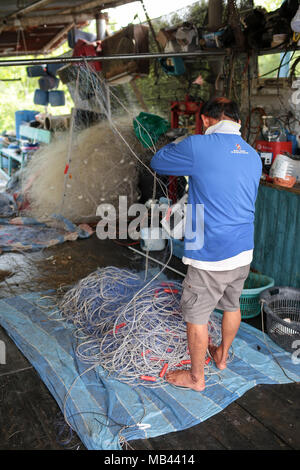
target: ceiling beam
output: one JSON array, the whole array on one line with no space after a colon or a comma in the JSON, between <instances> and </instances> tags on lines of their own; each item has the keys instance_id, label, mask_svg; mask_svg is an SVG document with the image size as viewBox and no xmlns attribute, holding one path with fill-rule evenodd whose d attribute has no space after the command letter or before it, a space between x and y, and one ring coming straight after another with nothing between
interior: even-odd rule
<instances>
[{"instance_id":1,"label":"ceiling beam","mask_svg":"<svg viewBox=\"0 0 300 470\"><path fill-rule=\"evenodd\" d=\"M14 12L9 15L7 15L4 19L14 18L22 15L27 14L37 9L42 6L44 6L52 2L54 0L38 0Z\"/></svg>"},{"instance_id":2,"label":"ceiling beam","mask_svg":"<svg viewBox=\"0 0 300 470\"><path fill-rule=\"evenodd\" d=\"M114 8L120 6L122 6L129 3L133 3L135 1L139 1L137 0L104 0L103 4L102 5L102 11L103 9Z\"/></svg>"},{"instance_id":3,"label":"ceiling beam","mask_svg":"<svg viewBox=\"0 0 300 470\"><path fill-rule=\"evenodd\" d=\"M75 23L71 23L64 28L56 35L46 44L43 49L43 53L47 53L50 52L52 47L58 42L63 39L63 38L75 25Z\"/></svg>"},{"instance_id":4,"label":"ceiling beam","mask_svg":"<svg viewBox=\"0 0 300 470\"><path fill-rule=\"evenodd\" d=\"M72 23L79 24L83 24L88 21L95 18L95 14L93 12L91 13L62 15L63 14L51 15L37 16L25 17L13 19L8 20L4 22L0 22L0 33L3 31L20 29L21 28L25 29L29 27L35 27L45 25L49 25L68 24Z\"/></svg>"},{"instance_id":5,"label":"ceiling beam","mask_svg":"<svg viewBox=\"0 0 300 470\"><path fill-rule=\"evenodd\" d=\"M62 13L78 13L87 11L93 9L97 9L102 10L109 7L118 6L128 3L131 3L139 0L92 0L87 2L86 2L79 6L73 8L69 8L63 11Z\"/></svg>"},{"instance_id":6,"label":"ceiling beam","mask_svg":"<svg viewBox=\"0 0 300 470\"><path fill-rule=\"evenodd\" d=\"M94 1L90 1L83 3L83 4L76 7L70 8L68 8L62 11L63 14L75 13L79 13L93 9L97 9L98 6L99 10L100 10L105 0L92 0Z\"/></svg>"}]
</instances>

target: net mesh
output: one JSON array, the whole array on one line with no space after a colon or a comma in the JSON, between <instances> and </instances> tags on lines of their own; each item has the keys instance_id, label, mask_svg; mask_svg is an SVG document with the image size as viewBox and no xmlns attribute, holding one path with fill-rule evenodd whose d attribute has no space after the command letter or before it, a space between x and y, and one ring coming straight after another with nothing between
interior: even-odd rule
<instances>
[{"instance_id":1,"label":"net mesh","mask_svg":"<svg viewBox=\"0 0 300 470\"><path fill-rule=\"evenodd\" d=\"M26 194L29 202L28 214L39 219L47 218L54 213L58 213L75 222L86 220L95 216L98 205L105 202L116 205L119 195L127 196L129 205L140 200L139 178L142 172L148 174L153 187L153 173L150 168L151 157L158 147L168 142L164 137L157 144L144 148L133 133L133 120L136 115L136 108L125 107L114 87L108 87L104 79L87 64L68 66L68 84L74 103L68 132L56 134L56 138L46 147L41 148L28 163L23 178L23 190ZM160 181L161 194L167 195L167 181Z\"/></svg>"}]
</instances>

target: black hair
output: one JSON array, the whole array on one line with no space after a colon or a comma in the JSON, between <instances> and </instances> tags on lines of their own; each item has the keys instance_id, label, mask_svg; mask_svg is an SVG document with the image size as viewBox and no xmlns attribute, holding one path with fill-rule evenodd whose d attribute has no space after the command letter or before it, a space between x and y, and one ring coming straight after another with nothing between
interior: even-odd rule
<instances>
[{"instance_id":1,"label":"black hair","mask_svg":"<svg viewBox=\"0 0 300 470\"><path fill-rule=\"evenodd\" d=\"M223 97L218 97L220 98L215 98L208 101L202 106L201 110L201 114L219 120L223 118L223 117L227 117L234 121L239 122L240 118L239 112L239 108L236 102L235 102Z\"/></svg>"}]
</instances>

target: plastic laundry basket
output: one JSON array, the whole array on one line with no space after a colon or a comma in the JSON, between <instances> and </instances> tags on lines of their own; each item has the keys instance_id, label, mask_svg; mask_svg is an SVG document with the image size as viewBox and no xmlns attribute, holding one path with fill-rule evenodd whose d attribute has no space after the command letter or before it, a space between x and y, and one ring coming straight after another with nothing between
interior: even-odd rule
<instances>
[{"instance_id":1,"label":"plastic laundry basket","mask_svg":"<svg viewBox=\"0 0 300 470\"><path fill-rule=\"evenodd\" d=\"M292 353L299 347L300 335L300 289L287 287L273 287L261 293L260 298L265 316L266 322L266 332L274 342L284 349Z\"/></svg>"},{"instance_id":2,"label":"plastic laundry basket","mask_svg":"<svg viewBox=\"0 0 300 470\"><path fill-rule=\"evenodd\" d=\"M240 307L241 311L242 319L246 319L255 317L259 315L261 310L260 301L260 296L261 292L273 286L274 286L274 279L265 275L250 272L244 284L244 287L240 299Z\"/></svg>"}]
</instances>

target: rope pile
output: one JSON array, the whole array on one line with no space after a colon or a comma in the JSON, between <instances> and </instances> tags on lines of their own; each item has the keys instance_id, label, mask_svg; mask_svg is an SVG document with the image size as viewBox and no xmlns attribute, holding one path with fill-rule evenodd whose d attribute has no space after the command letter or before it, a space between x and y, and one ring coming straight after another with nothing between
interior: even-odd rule
<instances>
[{"instance_id":1,"label":"rope pile","mask_svg":"<svg viewBox=\"0 0 300 470\"><path fill-rule=\"evenodd\" d=\"M181 283L174 281L163 282L154 280L147 283L137 274L127 270L114 267L106 267L92 273L67 292L60 303L59 309L64 319L74 324L76 328L75 332L78 342L76 353L80 360L91 365L100 365L115 378L129 384L141 383L147 386L161 386L165 381L164 376L167 370L179 367L190 367L190 358L188 349L185 323L180 313ZM208 325L210 342L214 344L219 344L221 336L220 324L212 319ZM208 356L206 367L206 378L217 373L211 366L210 358Z\"/></svg>"}]
</instances>

